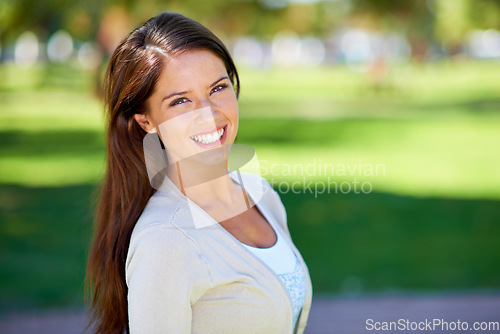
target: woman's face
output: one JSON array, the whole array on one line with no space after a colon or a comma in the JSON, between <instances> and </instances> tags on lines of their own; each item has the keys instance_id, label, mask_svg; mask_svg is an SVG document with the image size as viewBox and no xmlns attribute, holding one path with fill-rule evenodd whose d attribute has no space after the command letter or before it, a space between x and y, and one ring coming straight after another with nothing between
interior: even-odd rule
<instances>
[{"instance_id":1,"label":"woman's face","mask_svg":"<svg viewBox=\"0 0 500 334\"><path fill-rule=\"evenodd\" d=\"M223 61L209 50L192 50L168 59L154 90L147 102L148 111L145 115L135 114L135 118L142 128L149 132L158 132L166 149L170 163L185 159L203 157L202 163L210 163L210 160L220 160L222 148L234 142L238 128L238 106L236 97L225 67Z\"/></svg>"}]
</instances>

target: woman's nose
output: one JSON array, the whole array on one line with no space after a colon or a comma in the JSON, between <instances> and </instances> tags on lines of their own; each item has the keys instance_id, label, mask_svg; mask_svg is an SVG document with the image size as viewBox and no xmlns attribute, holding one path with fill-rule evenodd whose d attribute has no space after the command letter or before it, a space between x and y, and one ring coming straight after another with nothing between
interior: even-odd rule
<instances>
[{"instance_id":1,"label":"woman's nose","mask_svg":"<svg viewBox=\"0 0 500 334\"><path fill-rule=\"evenodd\" d=\"M200 108L194 111L195 117L195 121L196 123L201 125L205 124L210 125L215 124L215 120L218 114L216 108L210 105L206 105L206 106Z\"/></svg>"}]
</instances>

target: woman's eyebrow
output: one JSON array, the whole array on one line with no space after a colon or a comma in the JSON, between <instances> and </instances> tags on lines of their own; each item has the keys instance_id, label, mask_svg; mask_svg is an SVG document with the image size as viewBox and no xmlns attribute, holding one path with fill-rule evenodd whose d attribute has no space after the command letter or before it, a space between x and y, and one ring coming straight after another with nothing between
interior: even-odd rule
<instances>
[{"instance_id":1,"label":"woman's eyebrow","mask_svg":"<svg viewBox=\"0 0 500 334\"><path fill-rule=\"evenodd\" d=\"M172 93L166 96L162 99L162 103L165 100L170 98L174 96L181 95L191 92L189 91L180 91L182 92L178 92ZM225 79L229 79L228 76L224 76L214 81L211 85L210 83L209 87L213 87L214 86L221 81Z\"/></svg>"},{"instance_id":2,"label":"woman's eyebrow","mask_svg":"<svg viewBox=\"0 0 500 334\"><path fill-rule=\"evenodd\" d=\"M166 96L162 99L162 103L165 100L177 95L182 95L187 93L190 91L184 91L180 92L172 93Z\"/></svg>"},{"instance_id":3,"label":"woman's eyebrow","mask_svg":"<svg viewBox=\"0 0 500 334\"><path fill-rule=\"evenodd\" d=\"M229 79L228 76L224 76L220 78L212 83L209 87L213 87L214 86L221 81L225 79Z\"/></svg>"}]
</instances>

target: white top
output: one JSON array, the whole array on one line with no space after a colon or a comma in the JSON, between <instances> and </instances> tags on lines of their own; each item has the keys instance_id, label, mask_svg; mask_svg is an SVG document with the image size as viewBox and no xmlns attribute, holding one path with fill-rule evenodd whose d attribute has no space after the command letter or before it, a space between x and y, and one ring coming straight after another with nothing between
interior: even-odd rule
<instances>
[{"instance_id":1,"label":"white top","mask_svg":"<svg viewBox=\"0 0 500 334\"><path fill-rule=\"evenodd\" d=\"M306 288L306 280L304 272L301 267L300 262L289 245L286 242L278 230L273 228L276 233L277 239L276 243L272 246L267 248L259 248L250 246L242 243L243 246L259 258L277 274L283 282L289 293L293 303L293 323L294 325L305 302Z\"/></svg>"}]
</instances>

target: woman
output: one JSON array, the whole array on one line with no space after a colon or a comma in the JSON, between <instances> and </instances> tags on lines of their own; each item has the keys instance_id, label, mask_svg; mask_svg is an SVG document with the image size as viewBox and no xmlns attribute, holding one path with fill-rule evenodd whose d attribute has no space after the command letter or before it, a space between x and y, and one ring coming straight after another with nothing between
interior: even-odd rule
<instances>
[{"instance_id":1,"label":"woman","mask_svg":"<svg viewBox=\"0 0 500 334\"><path fill-rule=\"evenodd\" d=\"M238 129L238 108L239 80L236 68L227 50L219 39L202 25L179 14L162 13L132 32L116 49L109 63L105 83L108 118L107 139L108 166L100 199L94 241L88 264L87 277L92 290L93 327L96 333L289 333L302 333L306 325L312 297L312 289L307 267L292 241L287 227L285 210L277 193L259 176L241 172L251 159L248 148L233 145Z\"/></svg>"}]
</instances>

